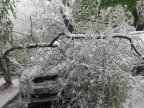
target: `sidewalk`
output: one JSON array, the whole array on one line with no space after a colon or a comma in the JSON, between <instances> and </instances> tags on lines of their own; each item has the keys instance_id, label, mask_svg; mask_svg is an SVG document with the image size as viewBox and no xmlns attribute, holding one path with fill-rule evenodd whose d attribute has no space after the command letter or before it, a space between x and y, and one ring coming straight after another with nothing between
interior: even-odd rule
<instances>
[{"instance_id":1,"label":"sidewalk","mask_svg":"<svg viewBox=\"0 0 144 108\"><path fill-rule=\"evenodd\" d=\"M10 86L10 87L2 89L0 89L0 108L3 108L3 106L13 99L19 92L19 86L18 82L19 82L17 78L12 80L13 83L14 84ZM3 86L1 85L5 83L5 82L3 78L0 78L0 86Z\"/></svg>"}]
</instances>

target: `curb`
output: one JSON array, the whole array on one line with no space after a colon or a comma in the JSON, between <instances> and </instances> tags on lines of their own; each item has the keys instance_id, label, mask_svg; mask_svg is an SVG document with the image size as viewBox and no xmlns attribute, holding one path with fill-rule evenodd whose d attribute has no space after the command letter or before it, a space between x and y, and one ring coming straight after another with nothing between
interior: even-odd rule
<instances>
[{"instance_id":1,"label":"curb","mask_svg":"<svg viewBox=\"0 0 144 108\"><path fill-rule=\"evenodd\" d=\"M6 108L7 105L11 103L16 99L17 99L19 95L19 91L14 95L2 106L0 107L2 108Z\"/></svg>"}]
</instances>

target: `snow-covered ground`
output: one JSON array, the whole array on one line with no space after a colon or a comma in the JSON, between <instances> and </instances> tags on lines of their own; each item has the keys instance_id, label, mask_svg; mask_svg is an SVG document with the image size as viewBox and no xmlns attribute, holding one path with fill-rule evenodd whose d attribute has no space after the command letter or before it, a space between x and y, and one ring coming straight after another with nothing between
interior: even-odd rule
<instances>
[{"instance_id":1,"label":"snow-covered ground","mask_svg":"<svg viewBox=\"0 0 144 108\"><path fill-rule=\"evenodd\" d=\"M132 88L129 93L130 95L130 99L127 99L125 103L123 104L124 106L124 108L144 108L144 77L142 77L138 76L138 77L133 78L133 83L132 81L133 85L132 83Z\"/></svg>"},{"instance_id":2,"label":"snow-covered ground","mask_svg":"<svg viewBox=\"0 0 144 108\"><path fill-rule=\"evenodd\" d=\"M0 108L2 108L6 103L12 99L17 95L19 91L19 87L18 82L19 82L17 78L12 80L13 83L14 84L9 87L2 90L0 90ZM0 78L0 86L3 86L1 85L5 83L5 82L3 78Z\"/></svg>"},{"instance_id":3,"label":"snow-covered ground","mask_svg":"<svg viewBox=\"0 0 144 108\"><path fill-rule=\"evenodd\" d=\"M1 77L0 80L0 85L4 84L5 82L3 77Z\"/></svg>"}]
</instances>

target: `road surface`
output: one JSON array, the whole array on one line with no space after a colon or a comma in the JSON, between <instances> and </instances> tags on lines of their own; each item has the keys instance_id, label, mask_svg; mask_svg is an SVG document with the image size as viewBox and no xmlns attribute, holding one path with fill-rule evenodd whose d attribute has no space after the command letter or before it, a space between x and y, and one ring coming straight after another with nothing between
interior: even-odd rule
<instances>
[{"instance_id":1,"label":"road surface","mask_svg":"<svg viewBox=\"0 0 144 108\"><path fill-rule=\"evenodd\" d=\"M20 104L19 97L16 97L12 102L8 104L5 108L28 108L25 106L21 106ZM51 108L49 103L42 103L40 104L39 104L35 106L31 107L34 108Z\"/></svg>"}]
</instances>

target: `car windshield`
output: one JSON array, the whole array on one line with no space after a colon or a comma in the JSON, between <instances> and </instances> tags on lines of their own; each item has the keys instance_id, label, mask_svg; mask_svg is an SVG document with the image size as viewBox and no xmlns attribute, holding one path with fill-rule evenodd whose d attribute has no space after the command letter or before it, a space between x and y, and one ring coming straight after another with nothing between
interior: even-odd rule
<instances>
[{"instance_id":1,"label":"car windshield","mask_svg":"<svg viewBox=\"0 0 144 108\"><path fill-rule=\"evenodd\" d=\"M53 75L41 76L34 78L33 82L36 83L41 83L47 81L55 81L58 77L58 75L57 74Z\"/></svg>"}]
</instances>

